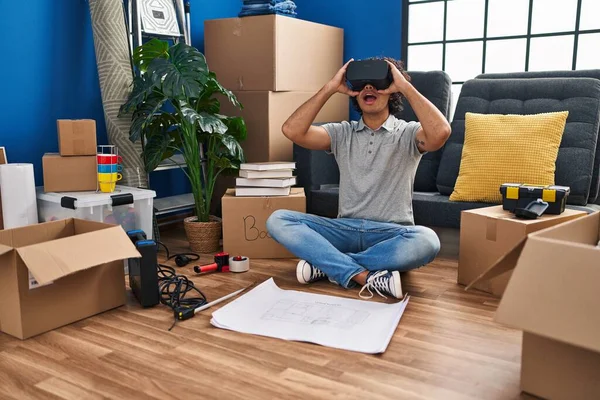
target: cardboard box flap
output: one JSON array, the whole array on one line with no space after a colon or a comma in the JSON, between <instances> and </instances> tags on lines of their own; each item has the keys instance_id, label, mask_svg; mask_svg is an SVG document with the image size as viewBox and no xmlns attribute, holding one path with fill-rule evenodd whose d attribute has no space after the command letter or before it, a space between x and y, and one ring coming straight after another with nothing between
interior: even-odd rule
<instances>
[{"instance_id":1,"label":"cardboard box flap","mask_svg":"<svg viewBox=\"0 0 600 400\"><path fill-rule=\"evenodd\" d=\"M23 247L16 249L19 255L37 281L41 284L45 284L76 272L117 260L126 259L132 257L140 257L139 253L120 225L83 234Z\"/></svg>"},{"instance_id":2,"label":"cardboard box flap","mask_svg":"<svg viewBox=\"0 0 600 400\"><path fill-rule=\"evenodd\" d=\"M598 264L600 249L586 244L564 242L531 234L525 245L496 313L495 321L529 332L600 353L600 292L597 287L600 280L600 268Z\"/></svg>"},{"instance_id":3,"label":"cardboard box flap","mask_svg":"<svg viewBox=\"0 0 600 400\"><path fill-rule=\"evenodd\" d=\"M494 263L474 280L465 287L465 291L470 290L475 285L480 282L490 280L506 272L514 269L520 256L528 237L525 237L510 250Z\"/></svg>"},{"instance_id":4,"label":"cardboard box flap","mask_svg":"<svg viewBox=\"0 0 600 400\"><path fill-rule=\"evenodd\" d=\"M14 249L12 247L1 244L0 245L0 256L5 254L12 250Z\"/></svg>"},{"instance_id":5,"label":"cardboard box flap","mask_svg":"<svg viewBox=\"0 0 600 400\"><path fill-rule=\"evenodd\" d=\"M583 243L595 245L598 244L600 227L600 212L594 212L582 218L579 218L563 223L559 230L552 227L533 233L534 236L576 243Z\"/></svg>"}]
</instances>

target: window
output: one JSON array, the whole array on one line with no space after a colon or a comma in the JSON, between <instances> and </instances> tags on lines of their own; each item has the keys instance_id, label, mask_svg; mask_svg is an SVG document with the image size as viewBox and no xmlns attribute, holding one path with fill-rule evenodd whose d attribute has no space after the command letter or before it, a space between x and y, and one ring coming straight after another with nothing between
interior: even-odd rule
<instances>
[{"instance_id":1,"label":"window","mask_svg":"<svg viewBox=\"0 0 600 400\"><path fill-rule=\"evenodd\" d=\"M404 0L404 18L403 53L408 70L445 70L453 81L453 101L451 117L463 83L482 73L496 73L530 71L585 69L600 68L600 0Z\"/></svg>"}]
</instances>

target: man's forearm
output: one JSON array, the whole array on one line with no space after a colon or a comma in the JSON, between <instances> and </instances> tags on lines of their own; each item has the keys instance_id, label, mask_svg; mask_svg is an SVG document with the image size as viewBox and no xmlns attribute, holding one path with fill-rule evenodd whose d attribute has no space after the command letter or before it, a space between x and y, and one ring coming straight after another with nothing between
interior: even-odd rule
<instances>
[{"instance_id":1,"label":"man's forearm","mask_svg":"<svg viewBox=\"0 0 600 400\"><path fill-rule=\"evenodd\" d=\"M287 138L294 141L306 134L316 118L317 115L326 103L335 92L327 86L324 86L323 88L307 101L298 108L287 120L282 127L282 131Z\"/></svg>"},{"instance_id":2,"label":"man's forearm","mask_svg":"<svg viewBox=\"0 0 600 400\"><path fill-rule=\"evenodd\" d=\"M433 146L442 145L447 139L450 134L450 126L447 120L441 112L426 98L421 94L409 83L403 93L410 104L420 122L427 142L430 142Z\"/></svg>"}]
</instances>

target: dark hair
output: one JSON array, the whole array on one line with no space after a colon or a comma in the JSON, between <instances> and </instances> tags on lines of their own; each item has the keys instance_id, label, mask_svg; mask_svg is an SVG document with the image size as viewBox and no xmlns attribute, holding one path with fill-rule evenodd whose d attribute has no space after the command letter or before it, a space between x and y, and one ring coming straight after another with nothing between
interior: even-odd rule
<instances>
[{"instance_id":1,"label":"dark hair","mask_svg":"<svg viewBox=\"0 0 600 400\"><path fill-rule=\"evenodd\" d=\"M389 96L388 106L390 114L395 115L403 110L403 96L399 93L394 93ZM410 81L410 77L405 70L403 62L389 57L372 57L367 60L386 60L394 64L407 80ZM351 102L354 108L362 115L362 111L360 108L358 101L355 97L351 97Z\"/></svg>"}]
</instances>

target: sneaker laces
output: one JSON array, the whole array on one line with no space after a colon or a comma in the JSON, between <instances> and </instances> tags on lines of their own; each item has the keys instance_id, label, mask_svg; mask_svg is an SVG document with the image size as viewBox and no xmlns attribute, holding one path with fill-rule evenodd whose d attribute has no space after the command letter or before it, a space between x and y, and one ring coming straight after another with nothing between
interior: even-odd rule
<instances>
[{"instance_id":1,"label":"sneaker laces","mask_svg":"<svg viewBox=\"0 0 600 400\"><path fill-rule=\"evenodd\" d=\"M386 276L390 273L386 270L384 271L379 271L374 274L368 278L366 283L361 289L358 296L364 299L369 299L373 297L373 293L370 289L374 289L376 293L383 297L387 299L387 297L379 290L387 291L389 294L389 277ZM370 293L370 297L363 296L362 293L366 289Z\"/></svg>"},{"instance_id":2,"label":"sneaker laces","mask_svg":"<svg viewBox=\"0 0 600 400\"><path fill-rule=\"evenodd\" d=\"M314 265L310 264L311 268L311 280L318 279L320 279L326 277L326 274L316 267Z\"/></svg>"}]
</instances>

